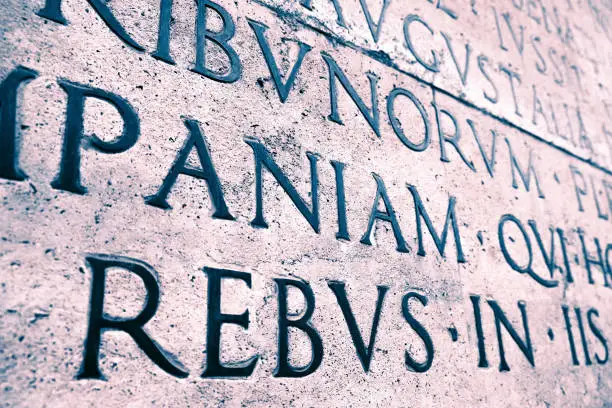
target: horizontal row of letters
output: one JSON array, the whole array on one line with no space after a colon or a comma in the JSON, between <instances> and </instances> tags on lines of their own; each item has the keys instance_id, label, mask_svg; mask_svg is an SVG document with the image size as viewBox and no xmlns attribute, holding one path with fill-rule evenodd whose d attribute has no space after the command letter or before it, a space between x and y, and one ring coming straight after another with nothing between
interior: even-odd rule
<instances>
[{"instance_id":1,"label":"horizontal row of letters","mask_svg":"<svg viewBox=\"0 0 612 408\"><path fill-rule=\"evenodd\" d=\"M81 155L85 138L93 149L102 154L114 154L127 152L138 142L140 125L139 115L128 101L120 96L91 86L60 80L59 84L67 94L66 122L59 171L51 184L53 188L77 194L84 194L88 191L81 181ZM529 233L525 222L507 213L498 222L499 247L509 266L520 273L528 275L544 287L557 287L560 281L554 275L556 270L562 271L568 284L574 282L563 228L550 228L550 242L546 245L542 227L532 220L527 221L534 238ZM146 204L165 209L172 208L167 200L179 176L187 176L202 180L206 183L213 209L212 218L232 221L236 219L228 206L220 179L198 121L186 118L184 122L189 134L183 146L157 192L145 199ZM243 140L253 151L255 174L255 216L251 222L254 228L268 228L264 213L264 198L263 171L267 170L288 196L315 233L320 233L319 194L319 154L308 152L306 156L310 164L310 203L301 195L264 145L257 139L248 137ZM19 66L1 82L3 112L0 138L0 178L12 180L23 180L27 177L19 164L19 152L17 134L17 93L20 85L37 76L37 72ZM440 232L434 225L416 185L406 184L414 204L418 255L425 256L424 229L429 232L439 254L444 258L448 234L452 233L456 250L456 261L466 263L461 234L455 196L449 196L445 222ZM372 171L373 183L376 188L367 226L359 242L372 246L371 238L377 222L387 222L393 232L397 251L406 253L410 251L384 180ZM95 135L84 136L84 116L85 102L89 97L111 104L120 115L124 123L123 134L108 143ZM611 265L612 243L601 245L598 238L594 238L595 256L592 255L583 230L578 229L582 249L580 253L590 284L595 284L593 269L597 267L602 271L604 287L612 287L612 270ZM334 171L337 214L337 240L351 240L347 212L345 179L346 163L331 160L330 164ZM503 231L507 224L513 224L523 237L522 243L528 254L527 264L523 265L515 259L507 247L507 235ZM528 191L532 172L539 195L543 196L533 166L523 172L512 152L510 142L506 139L510 155L513 178L514 187L518 189L519 176ZM532 242L536 243L550 277L546 278L534 270L533 263L538 253ZM199 169L187 164L188 157L195 152L199 160ZM587 191L576 186L576 191L579 201ZM487 167L493 175L494 156ZM575 168L574 181L583 175ZM561 248L561 253L555 251L556 240ZM330 67L336 66L328 56Z\"/></svg>"},{"instance_id":2,"label":"horizontal row of letters","mask_svg":"<svg viewBox=\"0 0 612 408\"><path fill-rule=\"evenodd\" d=\"M90 314L82 364L77 379L103 379L99 364L102 333L109 330L122 331L130 335L147 356L164 371L176 377L187 377L190 373L179 361L164 350L144 329L145 324L154 317L160 301L160 289L156 271L148 264L137 259L101 254L89 255L86 260L93 274L90 299ZM316 296L310 284L302 279L276 278L278 324L277 340L278 350L274 377L303 377L313 374L321 365L326 349L334 345L324 345L322 338L312 321L316 306ZM258 363L259 355L246 356L239 362L221 361L222 325L236 325L248 331L250 320L249 309L240 314L222 313L222 302L237 303L239 299L227 299L222 296L222 282L229 280L238 281L250 289L252 285L252 274L240 271L204 267L203 271L207 277L206 367L201 376L205 378L243 378L251 376ZM598 321L600 317L598 309L590 308L584 313L578 306L573 311L566 305L562 305L559 318L563 318L570 354L567 361L574 365L606 364L609 359L608 340ZM335 297L363 371L368 373L374 355L379 323L389 313L382 310L390 287L382 285L376 286L377 298L367 345L352 309L346 284L339 281L328 281L327 285ZM117 318L104 313L105 281L111 271L135 274L143 281L146 291L146 301L143 309L133 319ZM505 330L531 366L536 367L534 348L526 303L521 301L517 303L522 328L517 329L507 314L517 315L517 310L505 311L495 300L486 300L493 314L496 330L499 359L499 371L511 371L502 334ZM406 350L404 365L408 371L419 373L428 371L434 362L436 350L433 338L418 316L429 303L427 296L410 290L401 297L402 315L411 330L417 334L425 349L425 358L420 360ZM478 295L470 296L475 331L478 367L489 367L484 326L484 303ZM293 366L290 356L290 330L298 330L307 336L311 353L309 362L303 366ZM289 287L298 291L305 305L299 314L289 313ZM459 333L451 322L448 331L452 341L457 342ZM551 341L555 339L554 329L549 327L547 333ZM354 303L357 295L351 294ZM342 336L345 329L338 329ZM389 364L380 360L379 364Z\"/></svg>"}]
</instances>

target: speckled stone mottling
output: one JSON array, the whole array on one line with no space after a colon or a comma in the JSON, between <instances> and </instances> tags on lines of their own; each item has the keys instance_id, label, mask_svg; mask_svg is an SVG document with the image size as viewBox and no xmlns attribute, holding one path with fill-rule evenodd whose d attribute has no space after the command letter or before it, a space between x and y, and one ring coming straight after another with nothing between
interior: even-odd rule
<instances>
[{"instance_id":1,"label":"speckled stone mottling","mask_svg":"<svg viewBox=\"0 0 612 408\"><path fill-rule=\"evenodd\" d=\"M13 407L391 406L400 407L610 407L612 403L612 98L610 92L612 65L612 5L607 0L388 0L337 0L343 13L340 19L331 0L306 2L273 0L218 0L236 26L230 43L240 59L241 77L233 83L218 82L194 71L197 5L193 0L173 0L170 47L174 65L152 56L158 44L159 0L63 0L64 26L41 16L42 0L0 0L0 81L20 66L36 71L37 77L19 88L17 126L20 168L29 176L21 182L0 176L0 406ZM175 378L153 363L126 332L104 331L98 363L105 380L76 379L83 362L93 272L85 259L93 253L135 258L153 267L160 290L159 308L144 330L190 373L187 378ZM67 104L64 80L118 94L132 106L141 124L136 145L119 154L103 154L92 143L93 135L109 143L122 133L123 119L114 107L100 99L86 99L80 177L88 192L82 195L51 188L61 163ZM308 282L317 301L311 321L323 343L323 360L318 370L304 378L277 378L278 278ZM222 313L249 313L249 328L223 324L220 359L230 365L259 356L253 375L246 378L201 378L206 365L208 281L204 267L228 269L251 274L251 287L236 279L222 282ZM170 208L162 209L145 203L160 187L190 134L185 122L198 123L233 220L215 218L207 182L180 174L167 199ZM269 228L256 228L256 170L253 150L245 140L260 142L292 183L308 211L312 210L311 165L316 161L320 226L317 233L266 169L263 178L263 211ZM127 271L112 267L107 273L104 306L105 315L129 320L141 311L148 295L140 278ZM367 348L380 287L386 288L368 373L360 362L343 313L329 284L344 281L350 307ZM254 22L266 24L265 36L285 83L302 47L306 53L285 103L281 101L253 29ZM389 221L377 220L370 237L365 234L377 190L377 177L384 186L400 230L395 231ZM449 204L453 208L442 257L425 222L415 216L415 202L409 186L414 186L440 240ZM331 161L342 162L349 240L339 239L336 176ZM338 112L331 110L329 63L333 60L361 98L362 112L341 83L336 81ZM311 361L311 344L305 332L290 330L290 359L296 367ZM514 340L500 322L508 371L502 371L492 303L500 307L518 338ZM101 19L94 7L106 7L144 52L124 43ZM532 274L513 271L510 259L522 267L530 260L524 238L512 219L505 224L500 243L499 222L509 213L523 226L531 245ZM207 68L227 72L228 57L221 47L207 41ZM420 363L427 360L423 331L432 339L432 366L423 374L408 368L406 355ZM307 305L297 289L289 288L287 309L292 319L298 319ZM474 305L478 295L488 367L479 367L479 337ZM526 341L521 309L527 313L533 367L517 344ZM562 307L567 307L576 353L574 364ZM223 30L220 15L208 10L208 29ZM403 297L411 291L425 297L427 305L415 298L403 306ZM451 221L455 220L465 262L461 258ZM590 366L587 362L577 315L581 317ZM403 237L408 252L398 251L397 234ZM188 158L189 166L200 166L195 150ZM603 262L596 266L598 244ZM377 96L373 114L372 86Z\"/></svg>"}]
</instances>

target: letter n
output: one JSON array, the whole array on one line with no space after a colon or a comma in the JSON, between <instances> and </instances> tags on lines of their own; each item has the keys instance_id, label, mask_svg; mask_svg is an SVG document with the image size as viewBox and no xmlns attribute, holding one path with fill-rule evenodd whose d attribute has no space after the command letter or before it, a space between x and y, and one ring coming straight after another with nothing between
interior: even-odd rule
<instances>
[{"instance_id":1,"label":"letter n","mask_svg":"<svg viewBox=\"0 0 612 408\"><path fill-rule=\"evenodd\" d=\"M378 77L372 73L367 73L370 84L372 109L367 107L335 60L328 54L322 52L322 56L328 67L329 73L330 100L331 104L331 113L329 117L330 120L341 125L344 124L340 117L338 107L338 92L337 79L347 92L378 137L380 137L380 126L377 90Z\"/></svg>"},{"instance_id":2,"label":"letter n","mask_svg":"<svg viewBox=\"0 0 612 408\"><path fill-rule=\"evenodd\" d=\"M319 233L319 207L318 194L317 155L309 152L308 151L307 156L310 162L311 176L312 211L308 206L279 166L275 163L267 149L258 141L248 137L245 141L253 150L254 154L256 177L256 216L251 223L254 227L265 228L269 227L264 217L263 208L263 167L265 167L274 177L316 233Z\"/></svg>"}]
</instances>

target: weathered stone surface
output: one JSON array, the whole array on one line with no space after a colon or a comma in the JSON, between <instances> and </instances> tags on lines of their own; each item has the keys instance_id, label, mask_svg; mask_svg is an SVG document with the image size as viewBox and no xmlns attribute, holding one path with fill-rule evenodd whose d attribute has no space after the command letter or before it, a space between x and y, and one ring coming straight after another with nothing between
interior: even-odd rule
<instances>
[{"instance_id":1,"label":"weathered stone surface","mask_svg":"<svg viewBox=\"0 0 612 408\"><path fill-rule=\"evenodd\" d=\"M0 406L59 406L609 406L612 396L609 355L612 344L612 135L609 73L612 67L611 6L607 1L500 0L372 1L200 1L200 43L197 39L198 4L190 1L65 0L54 14L54 2L0 0L0 110ZM160 291L158 308L142 329L103 330L97 359L94 273L107 263L102 316L132 321ZM214 370L214 279L219 269L240 272L221 282L221 313L243 316L240 324L222 323L220 359L227 368L255 364L252 373ZM301 379L288 377L281 364L283 284L288 285L287 306L290 321L306 315L310 329L289 329L289 359L295 367L323 360ZM79 142L79 94L84 92L83 137ZM211 33L225 32L236 59L232 76L226 39ZM258 204L258 160L262 158L262 201ZM164 51L164 25L170 18L169 54ZM150 338L166 352L151 360ZM180 164L182 152L190 169L207 167L197 175ZM278 65L281 79L271 76L270 58ZM295 66L294 82L282 91ZM151 278L146 287L136 270ZM172 183L173 170L185 171ZM315 303L304 301L310 288ZM350 310L341 301L344 287ZM80 169L80 184L70 169ZM349 331L352 314L358 329ZM266 61L261 44L271 49Z\"/></svg>"}]
</instances>

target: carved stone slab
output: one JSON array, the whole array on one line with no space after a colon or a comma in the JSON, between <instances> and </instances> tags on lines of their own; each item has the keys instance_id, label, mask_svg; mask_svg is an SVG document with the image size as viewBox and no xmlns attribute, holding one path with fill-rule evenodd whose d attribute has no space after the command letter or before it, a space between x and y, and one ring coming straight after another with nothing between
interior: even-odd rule
<instances>
[{"instance_id":1,"label":"carved stone slab","mask_svg":"<svg viewBox=\"0 0 612 408\"><path fill-rule=\"evenodd\" d=\"M217 0L0 0L0 406L47 407L82 406L324 406L607 407L612 402L612 92L612 4L606 0Z\"/></svg>"}]
</instances>

